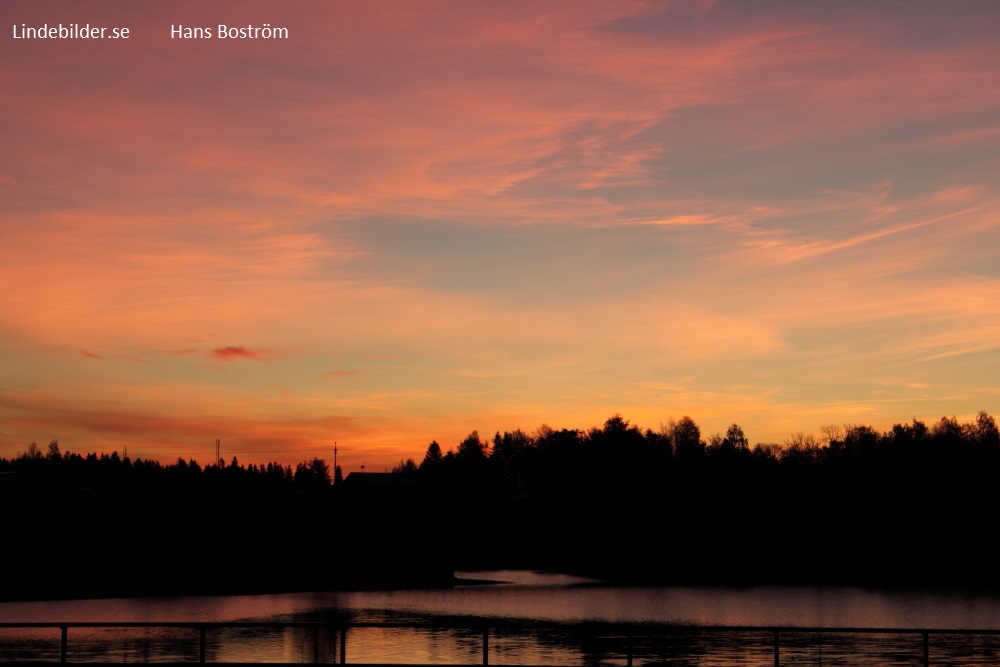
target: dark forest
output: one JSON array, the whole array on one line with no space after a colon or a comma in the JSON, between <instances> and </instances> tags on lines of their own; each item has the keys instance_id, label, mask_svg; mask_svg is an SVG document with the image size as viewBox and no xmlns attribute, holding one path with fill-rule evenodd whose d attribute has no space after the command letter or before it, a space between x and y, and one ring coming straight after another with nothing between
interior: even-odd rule
<instances>
[{"instance_id":1,"label":"dark forest","mask_svg":"<svg viewBox=\"0 0 1000 667\"><path fill-rule=\"evenodd\" d=\"M181 460L169 465L112 454L64 454L56 441L43 450L33 444L13 459L0 459L0 540L6 599L274 592L300 590L449 585L456 569L536 568L590 575L626 582L717 585L812 584L993 589L1000 586L993 532L1000 507L1000 433L992 416L982 412L969 424L948 417L930 425L913 419L883 432L859 424L824 428L821 442L799 434L781 445L750 444L739 425L706 439L690 417L644 432L616 414L599 428L503 432L485 440L475 432L446 452L434 441L421 461L403 460L392 473L354 473L343 479L321 458L291 466L220 461L207 465Z\"/></svg>"}]
</instances>

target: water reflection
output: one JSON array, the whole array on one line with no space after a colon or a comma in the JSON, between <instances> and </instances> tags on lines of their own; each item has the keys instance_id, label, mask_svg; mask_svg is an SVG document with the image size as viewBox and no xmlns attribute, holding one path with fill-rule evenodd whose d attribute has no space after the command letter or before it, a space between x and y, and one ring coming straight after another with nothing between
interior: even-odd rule
<instances>
[{"instance_id":1,"label":"water reflection","mask_svg":"<svg viewBox=\"0 0 1000 667\"><path fill-rule=\"evenodd\" d=\"M419 624L415 628L354 628L347 634L346 653L348 663L472 664L482 662L483 634L474 627L442 629L443 624L474 626L483 619L504 619L512 623L489 634L488 649L489 664L625 665L631 653L634 664L707 665L774 665L773 635L766 632L707 633L697 629L668 633L656 631L657 624L913 628L1000 628L1000 597L920 592L892 592L858 589L787 588L773 587L730 589L613 586L575 577L509 571L462 574L469 581L486 579L503 583L466 585L444 590L430 590L19 603L0 603L0 622L62 621L73 622L270 622L402 622ZM205 658L210 662L339 662L341 647L339 632L330 628L229 628L208 631ZM910 665L922 663L923 645L921 635L892 633L847 635L786 633L781 640L781 664L829 665L848 664ZM70 662L199 661L199 637L196 629L70 629ZM997 637L935 636L929 650L930 664L1000 665ZM59 629L0 630L0 656L4 660L59 660ZM639 623L651 631L630 637L605 628L599 632L578 627L588 621Z\"/></svg>"}]
</instances>

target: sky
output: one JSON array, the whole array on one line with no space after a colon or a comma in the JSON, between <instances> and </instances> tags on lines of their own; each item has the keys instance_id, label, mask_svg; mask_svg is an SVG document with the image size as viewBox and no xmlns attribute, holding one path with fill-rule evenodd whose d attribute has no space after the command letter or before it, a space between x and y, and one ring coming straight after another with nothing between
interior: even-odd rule
<instances>
[{"instance_id":1,"label":"sky","mask_svg":"<svg viewBox=\"0 0 1000 667\"><path fill-rule=\"evenodd\" d=\"M294 463L337 453L343 471L389 469L405 457L420 460L432 439L453 448L470 432L592 427L616 413L645 430L690 415L707 437L738 422L752 442L775 442L828 425L863 424L887 430L893 423L1000 413L1000 9L996 2L349 2L37 2L6 0L0 18L0 458L58 439L63 452L124 451L132 458L213 460L216 438L226 461ZM15 27L61 23L130 27L128 41L14 39ZM171 39L170 27L220 24L287 27L288 40Z\"/></svg>"}]
</instances>

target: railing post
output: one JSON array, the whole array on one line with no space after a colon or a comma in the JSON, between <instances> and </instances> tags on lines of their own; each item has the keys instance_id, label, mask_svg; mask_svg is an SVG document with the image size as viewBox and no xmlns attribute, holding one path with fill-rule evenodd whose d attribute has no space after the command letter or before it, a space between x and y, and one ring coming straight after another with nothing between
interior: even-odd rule
<instances>
[{"instance_id":1,"label":"railing post","mask_svg":"<svg viewBox=\"0 0 1000 667\"><path fill-rule=\"evenodd\" d=\"M339 648L340 664L346 664L346 639L347 633L345 625L341 625L339 635Z\"/></svg>"},{"instance_id":2,"label":"railing post","mask_svg":"<svg viewBox=\"0 0 1000 667\"><path fill-rule=\"evenodd\" d=\"M923 667L929 667L929 634L926 630L922 633L923 647Z\"/></svg>"},{"instance_id":3,"label":"railing post","mask_svg":"<svg viewBox=\"0 0 1000 667\"><path fill-rule=\"evenodd\" d=\"M485 666L489 664L489 629L484 627L483 632L483 639L482 660L482 664Z\"/></svg>"},{"instance_id":4,"label":"railing post","mask_svg":"<svg viewBox=\"0 0 1000 667\"><path fill-rule=\"evenodd\" d=\"M774 667L780 667L779 650L779 631L776 629L773 634L773 645Z\"/></svg>"},{"instance_id":5,"label":"railing post","mask_svg":"<svg viewBox=\"0 0 1000 667\"><path fill-rule=\"evenodd\" d=\"M68 625L63 625L59 627L61 631L60 654L60 663L64 664L67 663L68 647Z\"/></svg>"},{"instance_id":6,"label":"railing post","mask_svg":"<svg viewBox=\"0 0 1000 667\"><path fill-rule=\"evenodd\" d=\"M199 631L199 663L203 665L206 661L206 656L207 634L205 626L200 626Z\"/></svg>"},{"instance_id":7,"label":"railing post","mask_svg":"<svg viewBox=\"0 0 1000 667\"><path fill-rule=\"evenodd\" d=\"M633 640L632 633L628 631L627 636L627 667L633 667Z\"/></svg>"}]
</instances>

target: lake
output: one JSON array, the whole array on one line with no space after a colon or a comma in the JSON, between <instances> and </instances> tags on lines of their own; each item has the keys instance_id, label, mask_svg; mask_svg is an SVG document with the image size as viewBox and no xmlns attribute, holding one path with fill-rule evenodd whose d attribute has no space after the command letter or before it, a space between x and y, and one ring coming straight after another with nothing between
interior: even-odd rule
<instances>
[{"instance_id":1,"label":"lake","mask_svg":"<svg viewBox=\"0 0 1000 667\"><path fill-rule=\"evenodd\" d=\"M482 635L478 630L434 627L500 619L525 627L492 633L489 645L489 664L622 665L627 661L621 633L582 634L573 624L588 622L747 626L780 626L957 629L1000 629L1000 596L956 592L886 591L855 588L779 587L723 588L614 585L565 575L515 571L458 573L461 579L501 583L461 585L446 589L38 602L0 603L0 622L142 622L331 621L419 623L422 627L350 629L346 646L347 662L466 664L482 662ZM337 632L307 628L272 629L240 628L214 631L208 641L207 660L217 662L335 662L339 656ZM635 664L716 665L774 664L771 633L653 635L634 639ZM921 665L922 649L919 635L812 635L783 639L781 664ZM198 660L198 636L189 629L70 629L69 661L105 661ZM1000 644L994 636L933 635L931 664L1000 665ZM0 630L0 659L59 659L59 630Z\"/></svg>"}]
</instances>

